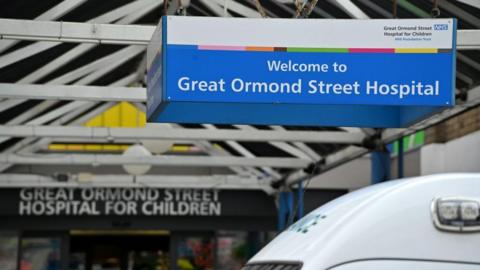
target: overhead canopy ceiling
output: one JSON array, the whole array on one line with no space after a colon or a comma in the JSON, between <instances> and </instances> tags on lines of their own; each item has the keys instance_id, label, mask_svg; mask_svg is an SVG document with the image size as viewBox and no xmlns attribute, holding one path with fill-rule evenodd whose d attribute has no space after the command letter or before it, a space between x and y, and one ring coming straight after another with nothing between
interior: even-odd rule
<instances>
[{"instance_id":1,"label":"overhead canopy ceiling","mask_svg":"<svg viewBox=\"0 0 480 270\"><path fill-rule=\"evenodd\" d=\"M234 126L228 125L207 125L191 124L174 126L174 133L156 138L174 140L176 144L167 155L179 156L178 164L158 158L150 163L162 169L149 170L151 175L229 175L245 177L252 180L241 187L265 185L288 178L295 180L303 177L298 170L316 163L325 165L324 170L365 153L363 140L377 134L382 134L390 139L402 133L347 127ZM120 124L102 125L85 125L91 120L119 106L117 101L84 101L80 98L67 100L44 100L45 93L53 87L38 88L38 95L31 94L20 98L6 98L0 102L0 147L0 171L5 173L4 180L12 181L23 178L15 173L31 172L30 179L48 181L53 173L60 171L58 164L68 165L65 170L77 173L86 171L105 176L126 174L118 165L134 161L124 160L113 161L128 145L140 142L134 130L130 137L121 131L107 128L124 127ZM145 88L145 45L127 45L34 41L26 37L0 40L0 91L13 85L28 84L121 87ZM0 18L7 19L120 24L156 25L164 11L163 0L122 0L112 1L76 0L8 1L1 1ZM167 8L168 14L181 13L182 7L188 16L214 16L261 17L256 4L260 3L267 17L292 18L297 13L294 0L180 0L173 0ZM393 18L394 5L392 1L356 0L319 0L309 18L349 18L356 19L379 18ZM456 85L458 103L472 106L478 104L469 99L468 91L478 85L480 80L480 54L478 50L463 50L458 52ZM474 0L438 0L441 18L457 17L459 29L480 29L480 3ZM430 17L434 5L432 0L397 0L396 12L397 18L419 18ZM122 106L141 115L145 110L145 105L140 99L131 102L134 108ZM118 136L72 136L82 132L117 132ZM77 130L58 129L49 133L49 126L87 126ZM42 126L37 130L20 130L25 125ZM55 144L77 145L76 147L54 149ZM199 160L201 156L224 157L219 159ZM80 145L104 145L100 148L91 147L91 151ZM230 180L222 178L218 185L227 185ZM27 166L33 164L45 166L37 170ZM89 88L74 88L81 92L93 90ZM185 166L203 168L199 170L187 170ZM58 162L45 162L50 158L56 158ZM143 123L137 122L132 127L141 127ZM419 129L434 122L429 122L414 129ZM114 143L119 147L102 147ZM462 108L457 108L449 113L459 112ZM222 130L233 131L226 135ZM83 162L79 161L78 156L83 156Z\"/></svg>"}]
</instances>

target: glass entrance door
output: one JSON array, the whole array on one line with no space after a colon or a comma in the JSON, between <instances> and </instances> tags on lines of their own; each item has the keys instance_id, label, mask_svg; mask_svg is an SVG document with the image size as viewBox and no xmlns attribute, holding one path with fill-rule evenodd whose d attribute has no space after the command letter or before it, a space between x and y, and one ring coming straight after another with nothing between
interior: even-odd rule
<instances>
[{"instance_id":1,"label":"glass entrance door","mask_svg":"<svg viewBox=\"0 0 480 270\"><path fill-rule=\"evenodd\" d=\"M18 233L14 232L8 232L0 231L0 265L2 270L17 270L18 258L18 252L19 238Z\"/></svg>"},{"instance_id":2,"label":"glass entrance door","mask_svg":"<svg viewBox=\"0 0 480 270\"><path fill-rule=\"evenodd\" d=\"M70 266L69 270L165 270L169 269L169 259L170 237L168 232L164 231L72 231L70 241Z\"/></svg>"},{"instance_id":3,"label":"glass entrance door","mask_svg":"<svg viewBox=\"0 0 480 270\"><path fill-rule=\"evenodd\" d=\"M172 269L177 270L210 270L214 269L215 261L215 239L213 233L176 233L172 238L172 242L173 246L171 250L175 252L172 262Z\"/></svg>"},{"instance_id":4,"label":"glass entrance door","mask_svg":"<svg viewBox=\"0 0 480 270\"><path fill-rule=\"evenodd\" d=\"M63 232L23 232L20 239L19 270L61 270L65 269L65 254L68 235Z\"/></svg>"}]
</instances>

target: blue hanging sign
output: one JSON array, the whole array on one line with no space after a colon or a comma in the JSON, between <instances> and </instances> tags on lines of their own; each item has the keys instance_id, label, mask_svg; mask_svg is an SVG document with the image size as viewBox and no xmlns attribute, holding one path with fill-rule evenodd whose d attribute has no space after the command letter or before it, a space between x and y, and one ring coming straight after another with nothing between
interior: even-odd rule
<instances>
[{"instance_id":1,"label":"blue hanging sign","mask_svg":"<svg viewBox=\"0 0 480 270\"><path fill-rule=\"evenodd\" d=\"M164 18L154 34L147 53L148 117L151 122L238 124L260 124L391 127L401 127L410 125L446 107L454 106L455 72L455 43L456 23L454 19L388 20L313 20L183 17L169 17Z\"/></svg>"}]
</instances>

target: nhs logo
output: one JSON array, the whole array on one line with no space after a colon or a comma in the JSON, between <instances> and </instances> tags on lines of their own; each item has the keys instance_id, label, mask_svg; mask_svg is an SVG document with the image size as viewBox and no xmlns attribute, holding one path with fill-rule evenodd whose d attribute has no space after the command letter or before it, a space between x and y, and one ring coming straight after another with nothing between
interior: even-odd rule
<instances>
[{"instance_id":1,"label":"nhs logo","mask_svg":"<svg viewBox=\"0 0 480 270\"><path fill-rule=\"evenodd\" d=\"M434 26L434 30L438 31L441 30L448 30L448 24L435 24Z\"/></svg>"}]
</instances>

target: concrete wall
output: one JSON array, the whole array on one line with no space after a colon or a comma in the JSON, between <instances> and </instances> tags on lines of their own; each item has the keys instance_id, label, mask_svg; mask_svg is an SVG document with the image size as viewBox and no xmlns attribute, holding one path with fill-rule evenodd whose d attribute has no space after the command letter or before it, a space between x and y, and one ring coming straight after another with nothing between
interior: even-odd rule
<instances>
[{"instance_id":1,"label":"concrete wall","mask_svg":"<svg viewBox=\"0 0 480 270\"><path fill-rule=\"evenodd\" d=\"M369 185L371 181L370 157L368 155L349 162L345 164L313 178L310 182L309 187L312 188L343 189L353 190Z\"/></svg>"},{"instance_id":2,"label":"concrete wall","mask_svg":"<svg viewBox=\"0 0 480 270\"><path fill-rule=\"evenodd\" d=\"M463 137L441 144L432 144L422 147L421 152L421 174L424 175L436 173L459 172L480 172L480 131L471 133Z\"/></svg>"},{"instance_id":3,"label":"concrete wall","mask_svg":"<svg viewBox=\"0 0 480 270\"><path fill-rule=\"evenodd\" d=\"M325 188L330 189L334 188L354 190L371 184L371 167L370 154L357 159L349 162L341 166L313 178L309 186L313 188ZM420 172L420 154L418 149L405 153L404 159L404 173L405 177L419 176ZM397 158L393 157L391 161L391 175L393 179L397 178Z\"/></svg>"},{"instance_id":4,"label":"concrete wall","mask_svg":"<svg viewBox=\"0 0 480 270\"><path fill-rule=\"evenodd\" d=\"M410 177L419 176L420 174L421 168L420 162L421 158L420 149L415 149L404 154L404 177ZM396 156L392 158L391 165L391 177L394 178L398 178L398 161L397 156Z\"/></svg>"}]
</instances>

